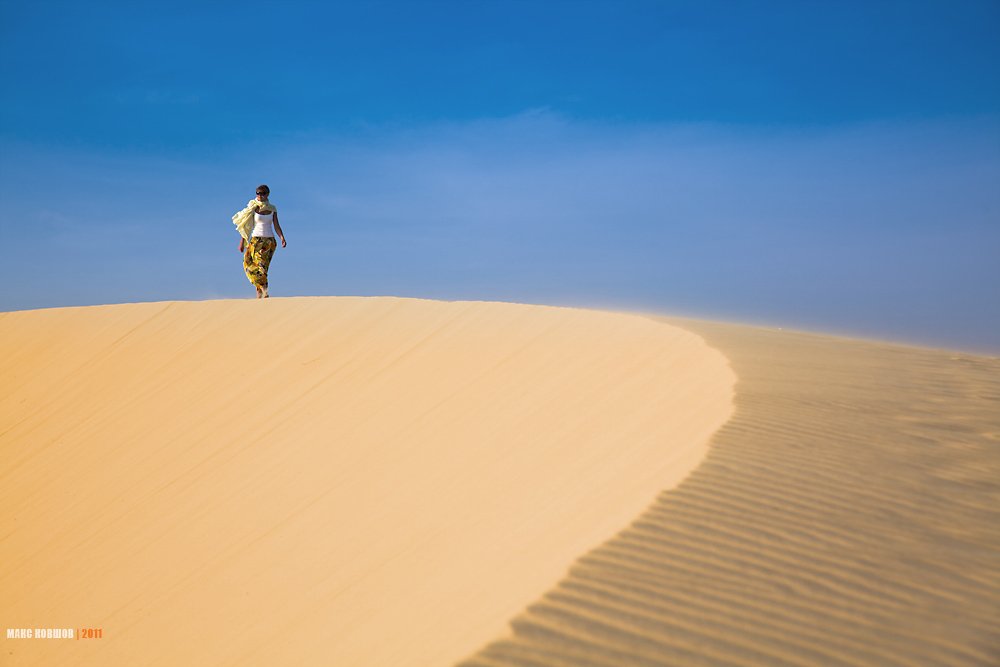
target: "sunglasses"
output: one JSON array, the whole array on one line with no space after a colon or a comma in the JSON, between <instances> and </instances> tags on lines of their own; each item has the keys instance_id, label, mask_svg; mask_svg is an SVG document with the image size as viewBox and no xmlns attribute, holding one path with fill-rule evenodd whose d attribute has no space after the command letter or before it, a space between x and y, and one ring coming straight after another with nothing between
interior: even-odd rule
<instances>
[{"instance_id":1,"label":"sunglasses","mask_svg":"<svg viewBox=\"0 0 1000 667\"><path fill-rule=\"evenodd\" d=\"M256 191L256 195L265 196L269 193L265 192L258 191L257 193Z\"/></svg>"}]
</instances>

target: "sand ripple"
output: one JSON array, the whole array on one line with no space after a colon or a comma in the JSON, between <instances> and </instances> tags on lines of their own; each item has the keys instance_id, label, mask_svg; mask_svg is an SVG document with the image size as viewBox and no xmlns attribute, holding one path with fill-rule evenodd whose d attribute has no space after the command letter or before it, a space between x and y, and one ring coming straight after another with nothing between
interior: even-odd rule
<instances>
[{"instance_id":1,"label":"sand ripple","mask_svg":"<svg viewBox=\"0 0 1000 667\"><path fill-rule=\"evenodd\" d=\"M462 663L466 667L533 666L614 667L648 665L1000 665L1000 359L705 322L668 320L699 333L730 358L739 377L736 415L714 436L707 460L676 489L666 492L622 533L578 559L567 577L513 620L511 636L490 644Z\"/></svg>"}]
</instances>

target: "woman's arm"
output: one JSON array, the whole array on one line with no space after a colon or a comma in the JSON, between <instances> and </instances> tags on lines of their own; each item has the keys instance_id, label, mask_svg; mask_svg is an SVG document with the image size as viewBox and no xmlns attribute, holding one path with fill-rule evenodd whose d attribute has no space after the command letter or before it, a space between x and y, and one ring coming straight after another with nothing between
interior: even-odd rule
<instances>
[{"instance_id":1,"label":"woman's arm","mask_svg":"<svg viewBox=\"0 0 1000 667\"><path fill-rule=\"evenodd\" d=\"M286 247L286 241L279 223L278 216L276 210L273 214L273 223L275 230L281 239L281 243L282 247Z\"/></svg>"}]
</instances>

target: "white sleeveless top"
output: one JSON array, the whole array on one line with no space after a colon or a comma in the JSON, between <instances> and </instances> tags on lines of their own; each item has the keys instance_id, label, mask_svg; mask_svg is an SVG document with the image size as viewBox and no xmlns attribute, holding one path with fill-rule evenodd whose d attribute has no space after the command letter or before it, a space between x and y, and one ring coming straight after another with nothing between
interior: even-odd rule
<instances>
[{"instance_id":1,"label":"white sleeveless top","mask_svg":"<svg viewBox=\"0 0 1000 667\"><path fill-rule=\"evenodd\" d=\"M273 213L269 213L265 214L255 213L254 216L255 225L251 235L253 237L274 237L273 228Z\"/></svg>"}]
</instances>

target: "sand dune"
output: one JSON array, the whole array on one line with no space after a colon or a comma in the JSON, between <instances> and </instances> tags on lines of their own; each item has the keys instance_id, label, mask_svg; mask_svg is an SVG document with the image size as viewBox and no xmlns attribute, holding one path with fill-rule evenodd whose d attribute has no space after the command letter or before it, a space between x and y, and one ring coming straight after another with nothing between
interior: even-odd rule
<instances>
[{"instance_id":1,"label":"sand dune","mask_svg":"<svg viewBox=\"0 0 1000 667\"><path fill-rule=\"evenodd\" d=\"M0 343L7 359L0 373L0 617L5 627L102 627L103 640L4 640L2 665L281 664L524 666L758 665L1000 665L1000 359L745 326L533 306L392 299L326 298L123 305L0 314Z\"/></svg>"},{"instance_id":2,"label":"sand dune","mask_svg":"<svg viewBox=\"0 0 1000 667\"><path fill-rule=\"evenodd\" d=\"M665 320L701 334L730 359L738 375L735 415L713 438L707 459L676 488L665 493L615 538L581 556L566 577L512 620L512 632L461 662L464 667L532 666L743 665L1000 665L1000 359L799 333L685 320Z\"/></svg>"},{"instance_id":3,"label":"sand dune","mask_svg":"<svg viewBox=\"0 0 1000 667\"><path fill-rule=\"evenodd\" d=\"M734 378L726 359L694 333L640 316L537 306L383 298L294 298L259 301L169 302L0 313L0 445L0 618L5 628L101 628L100 640L4 640L0 663L14 665L447 665L506 635L508 621L560 579L577 557L610 538L703 460L710 435L731 416ZM607 581L586 592L584 607L609 594L604 610L656 609L641 601L648 592ZM654 532L636 537L654 564L678 556L719 563ZM730 577L703 604L722 610L733 595ZM755 554L741 537L714 531L711 540ZM802 527L799 542L813 531L832 544L848 539L840 532ZM695 504L715 497L699 480ZM798 525L802 510L792 510L788 525ZM734 490L717 497L734 503Z\"/></svg>"}]
</instances>

